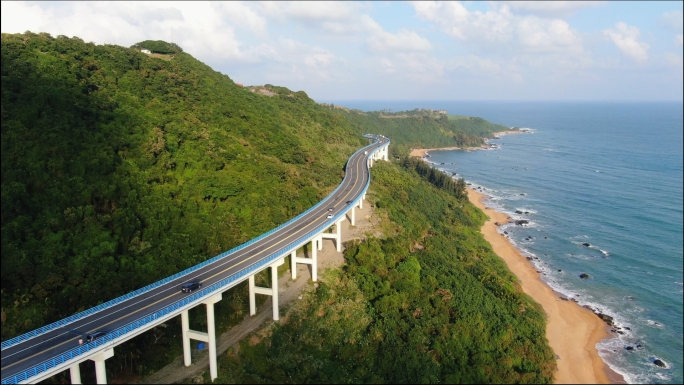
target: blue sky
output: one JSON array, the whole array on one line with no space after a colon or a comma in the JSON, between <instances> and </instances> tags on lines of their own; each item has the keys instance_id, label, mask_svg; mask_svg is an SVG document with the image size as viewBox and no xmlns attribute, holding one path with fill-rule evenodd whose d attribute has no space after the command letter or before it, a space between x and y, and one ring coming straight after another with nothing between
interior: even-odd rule
<instances>
[{"instance_id":1,"label":"blue sky","mask_svg":"<svg viewBox=\"0 0 684 385\"><path fill-rule=\"evenodd\" d=\"M127 46L146 39L175 41L187 52L244 85L273 84L304 91L317 100L682 100L683 88L682 2L595 2L573 1L547 2L506 1L495 2L90 2L2 2L2 33L38 32L79 37L86 41Z\"/></svg>"}]
</instances>

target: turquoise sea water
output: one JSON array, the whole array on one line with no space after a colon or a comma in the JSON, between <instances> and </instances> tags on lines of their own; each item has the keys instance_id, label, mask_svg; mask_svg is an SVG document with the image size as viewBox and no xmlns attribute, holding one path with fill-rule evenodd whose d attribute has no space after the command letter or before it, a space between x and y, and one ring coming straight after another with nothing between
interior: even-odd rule
<instances>
[{"instance_id":1,"label":"turquoise sea water","mask_svg":"<svg viewBox=\"0 0 684 385\"><path fill-rule=\"evenodd\" d=\"M506 225L500 231L508 231L511 240L527 255L538 258L533 261L549 285L564 294L614 317L623 334L599 344L599 351L604 360L630 383L682 383L683 351L683 140L682 103L507 102L360 102L336 101L337 105L366 110L390 109L396 111L417 108L446 109L450 114L480 116L495 123L532 129L532 133L504 136L490 143L500 145L500 149L480 151L433 151L429 159L438 168L461 176L490 196L489 205L518 219L530 220L529 226ZM668 368L659 368L652 363L656 358L664 361ZM580 279L580 273L589 273L589 279Z\"/></svg>"}]
</instances>

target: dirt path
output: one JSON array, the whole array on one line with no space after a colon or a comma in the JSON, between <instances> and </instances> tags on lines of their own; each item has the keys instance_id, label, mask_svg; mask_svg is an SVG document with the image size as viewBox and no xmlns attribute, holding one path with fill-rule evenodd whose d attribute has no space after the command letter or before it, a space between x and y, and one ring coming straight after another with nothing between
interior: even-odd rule
<instances>
[{"instance_id":1,"label":"dirt path","mask_svg":"<svg viewBox=\"0 0 684 385\"><path fill-rule=\"evenodd\" d=\"M182 355L177 357L168 365L157 372L143 379L138 383L145 384L167 384L179 382L194 376L208 369L208 352L192 351L192 366L184 367ZM258 330L262 325L267 327L273 324L271 300L267 300L262 306L258 308L255 316L247 315L241 323L219 337L217 344L217 352L219 356L251 333ZM279 299L281 315L281 320L286 319L287 310L303 289L312 286L309 265L298 264L297 273L298 278L294 281L290 279L291 275L287 272L279 280ZM373 214L373 209L368 202L364 202L363 210L356 208L356 226L352 227L348 219L342 225L342 236L343 242L353 239L364 238L366 233L372 233L378 237L378 228L379 218ZM319 280L326 268L337 268L344 263L343 253L337 253L332 240L324 240L323 250L318 252Z\"/></svg>"}]
</instances>

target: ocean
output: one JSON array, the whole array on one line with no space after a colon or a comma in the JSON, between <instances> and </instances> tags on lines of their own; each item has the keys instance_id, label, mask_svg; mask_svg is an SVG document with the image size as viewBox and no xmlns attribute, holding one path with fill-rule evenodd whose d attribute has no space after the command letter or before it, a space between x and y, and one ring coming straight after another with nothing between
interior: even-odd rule
<instances>
[{"instance_id":1,"label":"ocean","mask_svg":"<svg viewBox=\"0 0 684 385\"><path fill-rule=\"evenodd\" d=\"M331 101L335 104L367 111L385 109L396 111L418 108L446 109L449 114L479 116L494 123L531 129L529 133L503 136L489 143L499 145L498 149L478 151L432 151L429 160L438 168L461 177L491 197L486 204L517 219L529 220L529 226L506 225L501 228L524 254L530 256L546 282L557 291L613 317L622 334L598 345L602 359L630 383L682 383L683 327L683 110L681 102L488 102L400 101L393 102ZM652 362L661 359L667 366L661 369ZM579 278L584 272L589 278Z\"/></svg>"}]
</instances>

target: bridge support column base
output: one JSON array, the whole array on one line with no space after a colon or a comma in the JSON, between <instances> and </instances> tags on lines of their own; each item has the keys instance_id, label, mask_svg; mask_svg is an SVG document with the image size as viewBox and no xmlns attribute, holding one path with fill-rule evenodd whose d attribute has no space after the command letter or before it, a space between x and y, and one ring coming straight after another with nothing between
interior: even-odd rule
<instances>
[{"instance_id":1,"label":"bridge support column base","mask_svg":"<svg viewBox=\"0 0 684 385\"><path fill-rule=\"evenodd\" d=\"M114 354L113 348L109 348L111 349L105 350L90 359L95 362L96 376L96 384L107 384L105 360L112 357Z\"/></svg>"},{"instance_id":2,"label":"bridge support column base","mask_svg":"<svg viewBox=\"0 0 684 385\"><path fill-rule=\"evenodd\" d=\"M250 308L250 315L256 315L256 310L255 295L258 294L267 295L271 295L272 297L273 318L275 321L279 320L278 286L278 267L285 263L283 257L269 266L271 269L271 277L272 279L271 288L268 288L255 286L255 282L254 275L249 276L248 280L249 284ZM295 264L297 259L294 256Z\"/></svg>"},{"instance_id":3,"label":"bridge support column base","mask_svg":"<svg viewBox=\"0 0 684 385\"><path fill-rule=\"evenodd\" d=\"M78 363L71 366L70 367L71 384L81 384L81 381L80 368Z\"/></svg>"},{"instance_id":4,"label":"bridge support column base","mask_svg":"<svg viewBox=\"0 0 684 385\"><path fill-rule=\"evenodd\" d=\"M351 209L351 225L354 226L355 226L355 207L354 205Z\"/></svg>"}]
</instances>

